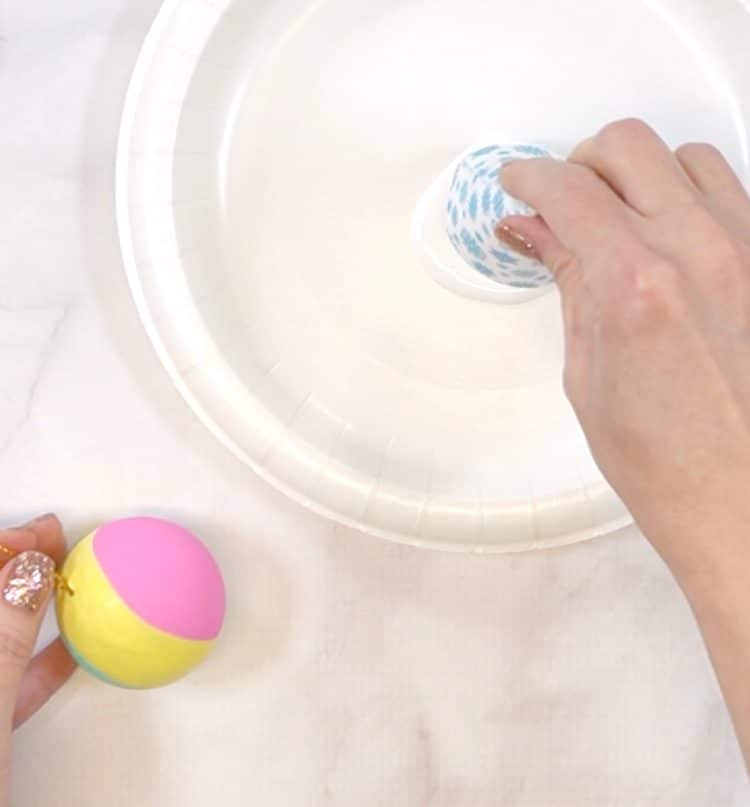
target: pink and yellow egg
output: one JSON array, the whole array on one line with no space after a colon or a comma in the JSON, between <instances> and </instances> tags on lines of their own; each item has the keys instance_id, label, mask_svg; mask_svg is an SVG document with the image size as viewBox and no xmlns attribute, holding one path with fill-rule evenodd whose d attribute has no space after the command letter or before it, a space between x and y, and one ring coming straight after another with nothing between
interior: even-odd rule
<instances>
[{"instance_id":1,"label":"pink and yellow egg","mask_svg":"<svg viewBox=\"0 0 750 807\"><path fill-rule=\"evenodd\" d=\"M221 629L225 612L225 589L219 568L204 544L188 531L173 523L155 518L130 518L105 524L78 543L68 555L60 573L69 587L60 588L57 595L57 615L61 633L68 649L81 666L104 681L124 687L142 689L166 685L184 676L209 654Z\"/></svg>"}]
</instances>

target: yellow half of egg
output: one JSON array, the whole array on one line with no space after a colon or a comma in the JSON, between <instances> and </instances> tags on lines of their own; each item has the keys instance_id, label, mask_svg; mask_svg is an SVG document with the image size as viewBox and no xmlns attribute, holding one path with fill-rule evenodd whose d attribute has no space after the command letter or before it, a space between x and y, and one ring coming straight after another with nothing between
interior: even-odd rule
<instances>
[{"instance_id":1,"label":"yellow half of egg","mask_svg":"<svg viewBox=\"0 0 750 807\"><path fill-rule=\"evenodd\" d=\"M132 611L116 592L104 573L94 553L92 533L76 545L66 559L61 571L71 590L59 589L56 599L57 617L62 636L71 653L81 666L105 681L124 687L143 689L169 684L185 675L208 655L215 642L185 639L172 635L150 625Z\"/></svg>"}]
</instances>

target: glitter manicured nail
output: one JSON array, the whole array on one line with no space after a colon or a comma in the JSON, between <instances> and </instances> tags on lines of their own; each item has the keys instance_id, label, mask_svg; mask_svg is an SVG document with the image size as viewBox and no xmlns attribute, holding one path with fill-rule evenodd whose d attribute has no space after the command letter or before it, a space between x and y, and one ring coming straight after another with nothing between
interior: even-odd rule
<instances>
[{"instance_id":1,"label":"glitter manicured nail","mask_svg":"<svg viewBox=\"0 0 750 807\"><path fill-rule=\"evenodd\" d=\"M529 240L506 224L501 224L496 227L495 233L498 239L513 249L520 252L535 255L535 247Z\"/></svg>"},{"instance_id":2,"label":"glitter manicured nail","mask_svg":"<svg viewBox=\"0 0 750 807\"><path fill-rule=\"evenodd\" d=\"M32 550L19 554L12 562L7 580L2 595L5 601L15 607L20 607L32 612L37 611L45 601L54 584L55 565L53 560L45 554Z\"/></svg>"}]
</instances>

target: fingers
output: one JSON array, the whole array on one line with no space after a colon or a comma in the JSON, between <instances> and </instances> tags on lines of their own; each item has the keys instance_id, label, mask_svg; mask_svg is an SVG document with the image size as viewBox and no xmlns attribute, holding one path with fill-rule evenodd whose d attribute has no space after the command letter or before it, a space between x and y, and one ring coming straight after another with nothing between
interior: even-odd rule
<instances>
[{"instance_id":1,"label":"fingers","mask_svg":"<svg viewBox=\"0 0 750 807\"><path fill-rule=\"evenodd\" d=\"M0 531L0 545L17 554L10 559L3 558L5 564L0 573L0 708L0 719L12 718L14 727L20 725L44 704L71 675L76 666L59 638L33 659L29 660L38 636L40 625L54 589L55 564L62 564L65 553L65 544L61 525L56 516L48 513L20 527Z\"/></svg>"},{"instance_id":2,"label":"fingers","mask_svg":"<svg viewBox=\"0 0 750 807\"><path fill-rule=\"evenodd\" d=\"M18 688L29 661L36 642L42 618L48 605L54 586L55 564L50 557L36 550L27 550L9 561L0 573L0 684L0 716L8 716L13 713Z\"/></svg>"},{"instance_id":3,"label":"fingers","mask_svg":"<svg viewBox=\"0 0 750 807\"><path fill-rule=\"evenodd\" d=\"M589 168L553 159L523 159L506 165L501 171L501 182L508 192L536 209L559 241L577 255L582 256L620 244L629 237L633 226L631 219L634 215L608 185Z\"/></svg>"},{"instance_id":4,"label":"fingers","mask_svg":"<svg viewBox=\"0 0 750 807\"><path fill-rule=\"evenodd\" d=\"M495 231L497 238L510 248L525 255L537 258L547 267L557 280L561 281L566 268L570 262L571 253L551 230L540 216L525 216L517 215L504 218L498 224Z\"/></svg>"},{"instance_id":5,"label":"fingers","mask_svg":"<svg viewBox=\"0 0 750 807\"><path fill-rule=\"evenodd\" d=\"M561 292L566 348L566 379L577 375L577 368L582 365L579 354L586 350L590 328L590 305L584 298L581 287L583 280L579 263L539 216L512 216L501 220L496 229L496 235L504 243L513 249L538 258L552 273Z\"/></svg>"},{"instance_id":6,"label":"fingers","mask_svg":"<svg viewBox=\"0 0 750 807\"><path fill-rule=\"evenodd\" d=\"M627 119L607 125L597 135L582 142L569 156L568 161L589 168L606 181L617 194L633 209L644 216L654 216L689 202L695 198L695 191L678 160L664 141L644 122L634 119Z\"/></svg>"},{"instance_id":7,"label":"fingers","mask_svg":"<svg viewBox=\"0 0 750 807\"><path fill-rule=\"evenodd\" d=\"M698 189L703 193L709 196L730 196L748 203L748 193L726 159L718 149L711 145L703 143L689 143L680 146L674 154L684 170Z\"/></svg>"},{"instance_id":8,"label":"fingers","mask_svg":"<svg viewBox=\"0 0 750 807\"><path fill-rule=\"evenodd\" d=\"M42 619L54 590L55 572L55 561L51 555L61 559L64 553L64 542L59 521L52 514L35 520L19 528L0 531L0 544L17 555L8 559L3 555L4 566L0 572L0 719L10 720L14 711L18 689L34 648Z\"/></svg>"},{"instance_id":9,"label":"fingers","mask_svg":"<svg viewBox=\"0 0 750 807\"><path fill-rule=\"evenodd\" d=\"M40 653L32 659L21 682L13 718L13 728L20 726L45 704L62 686L70 677L77 666L59 637Z\"/></svg>"}]
</instances>

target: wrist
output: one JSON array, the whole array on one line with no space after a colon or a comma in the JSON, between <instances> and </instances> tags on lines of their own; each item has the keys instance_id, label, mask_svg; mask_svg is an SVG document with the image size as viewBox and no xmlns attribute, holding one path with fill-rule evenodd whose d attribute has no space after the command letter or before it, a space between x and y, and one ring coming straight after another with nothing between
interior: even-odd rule
<instances>
[{"instance_id":1,"label":"wrist","mask_svg":"<svg viewBox=\"0 0 750 807\"><path fill-rule=\"evenodd\" d=\"M723 596L736 586L750 592L750 512L746 519L738 516L736 512L728 513L710 509L704 518L696 512L688 519L674 511L669 519L636 519L644 534L661 556L688 598L693 605Z\"/></svg>"}]
</instances>

